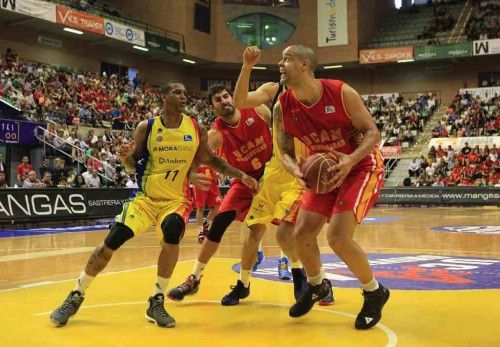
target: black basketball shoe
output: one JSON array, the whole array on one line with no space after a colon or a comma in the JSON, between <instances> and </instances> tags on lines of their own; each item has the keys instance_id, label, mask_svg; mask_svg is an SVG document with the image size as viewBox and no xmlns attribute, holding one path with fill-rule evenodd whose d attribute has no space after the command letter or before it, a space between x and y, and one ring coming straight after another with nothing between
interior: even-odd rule
<instances>
[{"instance_id":1,"label":"black basketball shoe","mask_svg":"<svg viewBox=\"0 0 500 347\"><path fill-rule=\"evenodd\" d=\"M181 301L187 295L193 295L199 290L200 280L196 280L196 278L194 275L190 275L183 284L170 290L167 296L172 300L177 301Z\"/></svg>"},{"instance_id":2,"label":"black basketball shoe","mask_svg":"<svg viewBox=\"0 0 500 347\"><path fill-rule=\"evenodd\" d=\"M149 306L146 312L145 317L150 321L161 327L168 327L166 328L174 327L176 323L174 318L170 316L167 312L164 307L164 295L161 293L159 293L149 298L148 303L149 301Z\"/></svg>"},{"instance_id":3,"label":"black basketball shoe","mask_svg":"<svg viewBox=\"0 0 500 347\"><path fill-rule=\"evenodd\" d=\"M379 283L379 287L376 291L368 292L363 290L364 302L363 306L360 312L357 316L355 323L355 329L365 330L370 328L376 325L380 321L381 317L381 313L383 308L385 304L388 300L390 296L390 291Z\"/></svg>"},{"instance_id":4,"label":"black basketball shoe","mask_svg":"<svg viewBox=\"0 0 500 347\"><path fill-rule=\"evenodd\" d=\"M315 303L325 298L330 294L331 290L331 282L325 278L321 284L313 286L308 282L308 287L306 291L296 302L289 310L289 315L292 317L299 317L309 312Z\"/></svg>"},{"instance_id":5,"label":"black basketball shoe","mask_svg":"<svg viewBox=\"0 0 500 347\"><path fill-rule=\"evenodd\" d=\"M64 301L61 306L60 306L50 314L50 319L56 326L61 327L66 325L70 317L77 313L78 310L84 300L84 296L78 291L71 291L68 296Z\"/></svg>"},{"instance_id":6,"label":"black basketball shoe","mask_svg":"<svg viewBox=\"0 0 500 347\"><path fill-rule=\"evenodd\" d=\"M230 293L223 297L221 301L221 304L225 306L230 306L239 304L239 300L248 297L250 293L250 285L246 288L243 283L239 279L236 284L237 285L229 287L232 289Z\"/></svg>"}]
</instances>

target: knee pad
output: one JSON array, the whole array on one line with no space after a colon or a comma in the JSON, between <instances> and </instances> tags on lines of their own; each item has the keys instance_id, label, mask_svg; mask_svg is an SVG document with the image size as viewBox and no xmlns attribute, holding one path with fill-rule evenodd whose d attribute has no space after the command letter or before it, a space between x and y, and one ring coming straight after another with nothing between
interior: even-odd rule
<instances>
[{"instance_id":1,"label":"knee pad","mask_svg":"<svg viewBox=\"0 0 500 347\"><path fill-rule=\"evenodd\" d=\"M237 215L236 211L232 210L231 211L227 211L219 213L216 215L208 232L207 237L212 242L220 243L222 237L229 225L233 222Z\"/></svg>"},{"instance_id":2,"label":"knee pad","mask_svg":"<svg viewBox=\"0 0 500 347\"><path fill-rule=\"evenodd\" d=\"M121 247L123 244L134 236L133 231L129 227L124 224L119 222L115 222L112 226L109 233L104 241L105 245L114 251Z\"/></svg>"},{"instance_id":3,"label":"knee pad","mask_svg":"<svg viewBox=\"0 0 500 347\"><path fill-rule=\"evenodd\" d=\"M165 218L161 224L161 228L163 235L163 239L165 243L177 245L182 238L185 230L185 223L181 216L175 213L172 213L165 217Z\"/></svg>"}]
</instances>

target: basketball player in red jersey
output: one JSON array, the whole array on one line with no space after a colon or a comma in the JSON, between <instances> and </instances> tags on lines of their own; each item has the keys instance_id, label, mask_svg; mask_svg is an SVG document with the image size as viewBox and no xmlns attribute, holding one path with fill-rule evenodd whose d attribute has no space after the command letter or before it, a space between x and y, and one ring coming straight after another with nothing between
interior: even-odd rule
<instances>
[{"instance_id":1,"label":"basketball player in red jersey","mask_svg":"<svg viewBox=\"0 0 500 347\"><path fill-rule=\"evenodd\" d=\"M366 215L375 202L383 183L383 159L378 148L380 134L370 114L356 91L342 81L322 79L315 79L316 54L311 48L301 45L293 45L285 49L279 64L281 82L291 88L281 95L273 111L273 118L279 131L278 143L283 156L283 163L289 172L302 179L299 162L295 158L293 138L298 138L310 149L311 153L331 153L339 162L328 171L335 172L331 182L334 190L326 194L317 194L308 190L304 195L297 219L294 235L299 257L307 273L309 286L307 290L290 309L289 314L293 317L298 317L307 313L316 301L320 300L330 292L329 284L321 265L320 254L316 238L326 222L331 220L326 233L330 247L347 265L363 286L364 304L355 321L355 328L360 329L370 329L381 319L381 311L389 296L389 290L377 282L373 275L365 253L353 239L356 227ZM353 128L362 132L363 138L359 142L351 135Z\"/></svg>"},{"instance_id":2,"label":"basketball player in red jersey","mask_svg":"<svg viewBox=\"0 0 500 347\"><path fill-rule=\"evenodd\" d=\"M209 88L208 97L212 111L218 116L208 134L208 143L211 149L251 177L259 180L263 174L265 165L272 155L272 137L269 129L270 117L270 109L264 105L254 108L236 109L231 95L223 85L214 85ZM254 192L237 179L233 179L229 189L220 206L201 248L199 255L192 272L184 283L170 291L168 295L170 299L179 301L183 299L185 295L193 294L198 291L202 273L206 265L217 250L224 233L231 223L236 219L240 221L244 220L251 204Z\"/></svg>"},{"instance_id":3,"label":"basketball player in red jersey","mask_svg":"<svg viewBox=\"0 0 500 347\"><path fill-rule=\"evenodd\" d=\"M206 166L202 165L198 167L197 172L206 176L210 181L210 187L207 189L202 189L195 186L193 189L194 201L194 206L196 209L196 222L199 229L199 233L198 242L201 244L205 236L214 217L217 212L222 200L219 185L217 173L212 169ZM210 210L205 220L203 220L203 214L206 205Z\"/></svg>"}]
</instances>

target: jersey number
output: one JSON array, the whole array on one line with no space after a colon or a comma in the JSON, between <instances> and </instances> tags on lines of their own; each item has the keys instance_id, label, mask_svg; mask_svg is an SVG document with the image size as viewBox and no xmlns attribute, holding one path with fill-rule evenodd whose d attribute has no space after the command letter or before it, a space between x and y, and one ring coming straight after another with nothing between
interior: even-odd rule
<instances>
[{"instance_id":1,"label":"jersey number","mask_svg":"<svg viewBox=\"0 0 500 347\"><path fill-rule=\"evenodd\" d=\"M258 170L261 168L262 168L262 164L258 158L254 158L251 162L251 166L252 164L253 169Z\"/></svg>"},{"instance_id":2,"label":"jersey number","mask_svg":"<svg viewBox=\"0 0 500 347\"><path fill-rule=\"evenodd\" d=\"M179 170L169 170L166 172L165 179L169 179L170 174L173 173L172 180L172 181L176 181L175 180L179 172Z\"/></svg>"}]
</instances>

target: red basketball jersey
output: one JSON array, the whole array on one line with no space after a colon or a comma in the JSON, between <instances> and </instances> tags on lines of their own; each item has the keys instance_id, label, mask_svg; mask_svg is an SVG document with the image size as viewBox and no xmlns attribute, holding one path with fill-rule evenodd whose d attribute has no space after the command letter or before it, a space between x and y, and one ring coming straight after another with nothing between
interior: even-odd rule
<instances>
[{"instance_id":1,"label":"red basketball jersey","mask_svg":"<svg viewBox=\"0 0 500 347\"><path fill-rule=\"evenodd\" d=\"M311 153L326 152L331 149L347 154L352 153L358 146L356 139L350 134L353 129L353 125L350 117L345 110L342 98L342 91L343 81L336 80L320 79L323 91L320 99L313 105L307 106L293 96L292 91L288 90L279 97L283 115L283 122L284 132L299 139L310 149ZM377 146L372 153L361 160L357 166L375 166L383 166L383 161Z\"/></svg>"},{"instance_id":2,"label":"red basketball jersey","mask_svg":"<svg viewBox=\"0 0 500 347\"><path fill-rule=\"evenodd\" d=\"M223 122L221 118L217 117L214 123L213 128L218 130L222 136L221 155L233 166L258 180L262 175L265 163L272 157L272 137L267 123L258 115L256 111L253 109L240 109L241 116L237 126L231 126Z\"/></svg>"},{"instance_id":3,"label":"red basketball jersey","mask_svg":"<svg viewBox=\"0 0 500 347\"><path fill-rule=\"evenodd\" d=\"M218 180L218 176L216 172L211 168L207 166L203 165L199 165L196 172L208 175L210 175L213 182L217 182Z\"/></svg>"}]
</instances>

